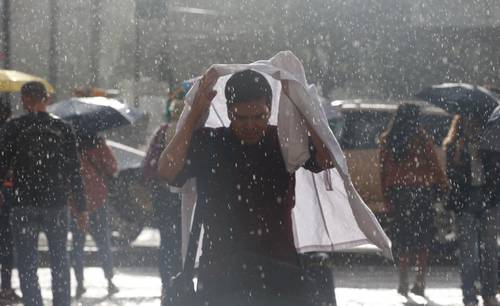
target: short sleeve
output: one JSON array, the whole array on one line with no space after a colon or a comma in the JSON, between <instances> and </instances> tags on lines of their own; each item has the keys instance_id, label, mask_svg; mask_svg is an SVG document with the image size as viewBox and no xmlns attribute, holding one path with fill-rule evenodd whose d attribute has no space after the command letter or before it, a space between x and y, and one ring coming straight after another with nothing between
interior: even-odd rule
<instances>
[{"instance_id":1,"label":"short sleeve","mask_svg":"<svg viewBox=\"0 0 500 306\"><path fill-rule=\"evenodd\" d=\"M183 186L188 179L200 176L208 167L209 159L209 153L213 144L215 133L213 129L203 128L194 132L186 158L185 165L171 184L173 186L179 187Z\"/></svg>"}]
</instances>

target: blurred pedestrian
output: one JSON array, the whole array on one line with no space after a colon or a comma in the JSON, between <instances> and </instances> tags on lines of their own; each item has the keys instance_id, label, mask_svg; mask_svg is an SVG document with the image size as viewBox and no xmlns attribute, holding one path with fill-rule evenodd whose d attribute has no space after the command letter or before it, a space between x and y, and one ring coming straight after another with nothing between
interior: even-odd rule
<instances>
[{"instance_id":1,"label":"blurred pedestrian","mask_svg":"<svg viewBox=\"0 0 500 306\"><path fill-rule=\"evenodd\" d=\"M184 105L183 99L192 84L184 81L183 85L176 89L169 100L167 104L165 116L167 123L163 124L155 133L151 141L143 163L143 177L152 194L155 223L159 229L160 235L159 264L159 269L162 285L162 295L165 294L166 287L171 278L181 271L182 264L181 245L182 240L181 211L181 202L180 195L176 193L172 193L167 183L159 178L158 173L158 161L161 154L175 133L176 123Z\"/></svg>"},{"instance_id":2,"label":"blurred pedestrian","mask_svg":"<svg viewBox=\"0 0 500 306\"><path fill-rule=\"evenodd\" d=\"M433 141L420 125L419 120L420 111L418 106L410 104L400 105L388 130L382 135L380 159L381 165L381 182L387 210L393 219L391 230L393 237L394 249L398 259L399 277L398 293L407 296L409 289L408 271L411 260L411 255L416 254L417 275L411 292L417 295L424 296L429 248L435 234L433 202L436 193L444 193L447 189L447 183L444 172L439 164Z\"/></svg>"},{"instance_id":3,"label":"blurred pedestrian","mask_svg":"<svg viewBox=\"0 0 500 306\"><path fill-rule=\"evenodd\" d=\"M39 232L44 231L48 240L52 278L53 305L70 306L70 271L68 255L66 248L68 228L68 193L73 193L77 207L78 226L85 227L88 218L77 150L75 136L70 126L61 120L53 117L45 111L48 101L47 91L41 82L28 82L21 87L22 106L28 113L7 123L1 147L0 178L5 179L7 172L13 169L13 189L14 197L11 214L11 222L24 305L29 306L39 306L43 304L37 273L38 261L37 249Z\"/></svg>"},{"instance_id":4,"label":"blurred pedestrian","mask_svg":"<svg viewBox=\"0 0 500 306\"><path fill-rule=\"evenodd\" d=\"M200 259L197 294L201 299L200 305L310 305L309 287L300 264L294 242L292 226L292 212L295 194L295 173L288 172L280 149L276 126L269 125L273 93L271 87L264 75L252 70L239 71L231 76L225 86L226 102L231 123L229 127L215 128L199 128L198 124L210 107L215 95L214 87L218 77L215 69L210 69L203 77L183 126L179 128L161 156L158 164L160 175L174 186L182 186L188 178L196 178L197 196L196 211L201 213L204 232L202 240L202 255ZM303 166L312 171L319 172L334 165L330 154L314 130L310 129L310 157ZM288 95L288 82L283 82L283 93Z\"/></svg>"},{"instance_id":5,"label":"blurred pedestrian","mask_svg":"<svg viewBox=\"0 0 500 306\"><path fill-rule=\"evenodd\" d=\"M456 213L457 237L460 255L460 264L463 298L464 304L468 306L478 305L476 283L480 280L481 292L485 306L495 306L500 305L496 299L497 273L497 231L496 227L497 205L500 200L498 195L500 172L499 152L486 152L479 149L480 136L485 124L481 119L470 116L465 116L456 115L453 121L447 137L443 143L447 158L447 172L451 188L447 206Z\"/></svg>"},{"instance_id":6,"label":"blurred pedestrian","mask_svg":"<svg viewBox=\"0 0 500 306\"><path fill-rule=\"evenodd\" d=\"M108 295L112 295L120 291L113 282L114 273L113 268L113 258L110 241L109 220L106 204L108 199L108 183L117 171L117 162L110 148L106 143L105 139L96 135L83 135L79 133L77 138L77 142L81 163L81 170L84 182L87 204L87 208L89 215L89 222L88 231L96 244L100 258L102 262L102 267L107 283ZM86 238L86 232L79 228L75 222L72 222L71 229L73 237L73 244L72 257L74 272L77 283L75 296L78 300L86 291L84 284L84 249ZM76 210L72 209L72 213Z\"/></svg>"},{"instance_id":7,"label":"blurred pedestrian","mask_svg":"<svg viewBox=\"0 0 500 306\"><path fill-rule=\"evenodd\" d=\"M14 258L13 248L14 249L12 233L10 225L10 219L9 215L11 210L13 193L12 192L12 182L11 178L0 180L0 255L1 277L1 281L0 302L11 303L20 302L21 298L17 294L13 288L11 283ZM3 136L3 130L4 126L11 115L11 107L9 102L1 96L0 101L0 140Z\"/></svg>"}]
</instances>

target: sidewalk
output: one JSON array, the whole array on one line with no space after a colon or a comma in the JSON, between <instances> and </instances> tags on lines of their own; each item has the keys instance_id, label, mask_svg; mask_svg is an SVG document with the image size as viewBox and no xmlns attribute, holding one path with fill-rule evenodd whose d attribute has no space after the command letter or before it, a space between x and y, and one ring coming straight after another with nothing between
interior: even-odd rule
<instances>
[{"instance_id":1,"label":"sidewalk","mask_svg":"<svg viewBox=\"0 0 500 306\"><path fill-rule=\"evenodd\" d=\"M335 267L336 291L338 306L413 306L418 305L441 306L461 306L461 292L459 288L459 277L456 269L449 267L443 267L431 268L428 280L427 299L412 295L408 300L396 293L397 275L394 269L390 267L370 266ZM121 305L160 305L160 281L156 269L139 267L117 269L115 280L121 291L110 299L106 295L106 283L101 269L96 267L85 268L86 285L88 290L80 302L72 304L81 306L100 305L104 306ZM42 267L39 271L40 282L42 289L42 293L48 305L51 297L50 284L50 270ZM14 276L14 286L18 289L17 272Z\"/></svg>"}]
</instances>

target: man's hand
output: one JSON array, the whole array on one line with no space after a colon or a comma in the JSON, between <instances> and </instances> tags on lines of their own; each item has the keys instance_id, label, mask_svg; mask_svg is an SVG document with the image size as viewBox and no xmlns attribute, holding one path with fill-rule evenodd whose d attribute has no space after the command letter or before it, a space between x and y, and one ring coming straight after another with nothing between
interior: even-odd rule
<instances>
[{"instance_id":1,"label":"man's hand","mask_svg":"<svg viewBox=\"0 0 500 306\"><path fill-rule=\"evenodd\" d=\"M213 100L217 93L213 88L218 80L218 75L215 69L212 67L210 67L201 78L198 90L196 93L193 103L191 111L199 118L208 110Z\"/></svg>"},{"instance_id":2,"label":"man's hand","mask_svg":"<svg viewBox=\"0 0 500 306\"><path fill-rule=\"evenodd\" d=\"M82 231L82 232L86 232L88 228L89 218L88 212L86 211L82 211L84 212L78 212L76 218L76 222L78 229Z\"/></svg>"}]
</instances>

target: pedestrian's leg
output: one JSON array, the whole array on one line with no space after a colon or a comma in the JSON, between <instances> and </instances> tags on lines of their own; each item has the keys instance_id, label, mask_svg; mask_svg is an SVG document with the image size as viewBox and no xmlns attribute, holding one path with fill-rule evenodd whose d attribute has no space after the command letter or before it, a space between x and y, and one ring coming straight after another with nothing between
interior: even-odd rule
<instances>
[{"instance_id":1,"label":"pedestrian's leg","mask_svg":"<svg viewBox=\"0 0 500 306\"><path fill-rule=\"evenodd\" d=\"M1 281L1 290L8 290L12 289L11 282L12 271L13 265L13 243L12 232L10 228L9 217L7 214L0 214L0 249Z\"/></svg>"},{"instance_id":2,"label":"pedestrian's leg","mask_svg":"<svg viewBox=\"0 0 500 306\"><path fill-rule=\"evenodd\" d=\"M427 271L428 256L429 250L427 247L422 247L417 255L416 262L417 272L416 276L415 287L417 287L423 289L425 288L425 279Z\"/></svg>"},{"instance_id":3,"label":"pedestrian's leg","mask_svg":"<svg viewBox=\"0 0 500 306\"><path fill-rule=\"evenodd\" d=\"M478 220L471 214L463 212L457 215L456 221L457 223L457 238L460 255L459 257L461 274L462 288L464 303L477 303L475 283L478 279L479 275L479 269L478 228Z\"/></svg>"},{"instance_id":4,"label":"pedestrian's leg","mask_svg":"<svg viewBox=\"0 0 500 306\"><path fill-rule=\"evenodd\" d=\"M114 272L113 257L111 248L110 231L109 232L108 218L106 206L103 206L90 215L91 220L90 225L90 232L97 246L100 257L102 261L102 266L105 277L108 281L108 293L111 294L118 292L118 288L114 284L112 280L114 276Z\"/></svg>"},{"instance_id":5,"label":"pedestrian's leg","mask_svg":"<svg viewBox=\"0 0 500 306\"><path fill-rule=\"evenodd\" d=\"M25 306L43 306L43 302L41 294L37 272L38 266L38 237L40 229L41 221L40 217L37 213L37 209L25 207L17 207L12 209L11 218L11 223L13 236L17 257L17 265L19 274L21 290L23 295L22 299Z\"/></svg>"},{"instance_id":6,"label":"pedestrian's leg","mask_svg":"<svg viewBox=\"0 0 500 306\"><path fill-rule=\"evenodd\" d=\"M181 269L175 269L177 256L181 261L180 248L180 209L178 214L175 206L180 206L178 196L175 194L171 194L167 188L157 186L153 189L154 215L160 233L159 264L159 271L162 284L163 293L170 279Z\"/></svg>"},{"instance_id":7,"label":"pedestrian's leg","mask_svg":"<svg viewBox=\"0 0 500 306\"><path fill-rule=\"evenodd\" d=\"M11 279L12 271L12 266L7 264L8 258L4 257L1 262L1 290L7 290L12 289Z\"/></svg>"},{"instance_id":8,"label":"pedestrian's leg","mask_svg":"<svg viewBox=\"0 0 500 306\"><path fill-rule=\"evenodd\" d=\"M480 234L481 278L482 293L483 298L494 298L496 294L497 278L497 272L494 267L498 267L497 256L497 247L496 208L491 208L484 211L480 217Z\"/></svg>"},{"instance_id":9,"label":"pedestrian's leg","mask_svg":"<svg viewBox=\"0 0 500 306\"><path fill-rule=\"evenodd\" d=\"M409 282L409 278L408 271L409 267L410 259L408 251L402 251L402 252L399 257L398 267L399 271L399 280L398 293L399 293L405 296L408 294Z\"/></svg>"},{"instance_id":10,"label":"pedestrian's leg","mask_svg":"<svg viewBox=\"0 0 500 306\"><path fill-rule=\"evenodd\" d=\"M54 305L63 306L69 306L71 301L70 291L71 293L69 256L66 248L67 240L69 217L67 207L46 209L44 217L44 225L48 240L50 257L51 262L53 303Z\"/></svg>"},{"instance_id":11,"label":"pedestrian's leg","mask_svg":"<svg viewBox=\"0 0 500 306\"><path fill-rule=\"evenodd\" d=\"M72 249L71 258L73 266L75 278L77 283L76 296L77 299L81 297L85 291L84 282L84 252L85 238L86 234L78 228L74 220L70 220L71 226L70 224L72 235Z\"/></svg>"},{"instance_id":12,"label":"pedestrian's leg","mask_svg":"<svg viewBox=\"0 0 500 306\"><path fill-rule=\"evenodd\" d=\"M312 300L310 305L332 306L336 306L335 288L332 268L329 265L328 257L312 253L308 254L304 254L300 255L301 260L301 264L307 276L308 276L314 280L311 284L315 288L306 288L309 294L313 293L313 298L308 298L308 300Z\"/></svg>"},{"instance_id":13,"label":"pedestrian's leg","mask_svg":"<svg viewBox=\"0 0 500 306\"><path fill-rule=\"evenodd\" d=\"M158 266L162 288L162 296L165 292L169 281L170 276L168 272L168 256L169 258L168 249L168 236L167 229L165 225L160 223L158 228L160 236L160 245L158 253Z\"/></svg>"},{"instance_id":14,"label":"pedestrian's leg","mask_svg":"<svg viewBox=\"0 0 500 306\"><path fill-rule=\"evenodd\" d=\"M169 218L168 239L170 243L169 252L168 270L171 277L175 275L181 271L182 265L182 254L181 250L182 246L182 235L181 230L182 226L181 221L181 203L179 198L177 194L172 194L172 200L170 205L172 205L169 209Z\"/></svg>"},{"instance_id":15,"label":"pedestrian's leg","mask_svg":"<svg viewBox=\"0 0 500 306\"><path fill-rule=\"evenodd\" d=\"M162 262L159 263L162 267L164 280L168 282L170 278L176 275L181 269L182 262L181 247L181 226L180 205L170 202L165 212L164 224L160 228L160 235L164 235L161 239L161 248L162 256L161 254Z\"/></svg>"}]
</instances>

